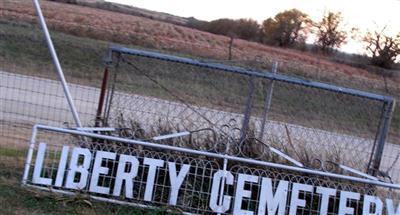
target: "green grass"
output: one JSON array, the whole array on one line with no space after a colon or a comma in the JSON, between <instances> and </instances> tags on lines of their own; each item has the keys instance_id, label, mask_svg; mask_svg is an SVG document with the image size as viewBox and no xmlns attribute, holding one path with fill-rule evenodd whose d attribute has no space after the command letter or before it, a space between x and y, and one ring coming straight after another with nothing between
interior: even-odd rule
<instances>
[{"instance_id":1,"label":"green grass","mask_svg":"<svg viewBox=\"0 0 400 215\"><path fill-rule=\"evenodd\" d=\"M374 138L374 133L377 127L380 105L374 102L369 102L355 97L335 95L330 93L283 84L276 84L272 105L270 118L274 120L283 121L306 126L313 126L324 129ZM242 113L247 96L247 80L242 77L231 75L224 75L193 67L162 62L149 59L138 58L137 65L141 67L145 72L170 89L177 95L192 104L211 107L222 110ZM41 31L36 26L29 24L17 23L9 21L0 21L0 28L0 69L8 71L44 77L53 79L57 78ZM99 40L74 36L63 33L52 31L52 36L62 64L66 77L69 82L98 87L100 86L104 67L102 62L107 50L108 42ZM121 66L121 70L126 74L118 77L119 84L116 88L127 92L167 99L176 100L176 98L152 82L148 78L136 73L130 68ZM265 81L258 81L253 111L257 115L261 115L264 95ZM400 109L397 108L393 116L391 131L393 139L398 137L400 133Z\"/></svg>"},{"instance_id":2,"label":"green grass","mask_svg":"<svg viewBox=\"0 0 400 215\"><path fill-rule=\"evenodd\" d=\"M17 149L4 147L0 147L0 157L18 157L25 156L27 152L27 150L25 149Z\"/></svg>"},{"instance_id":3,"label":"green grass","mask_svg":"<svg viewBox=\"0 0 400 215\"><path fill-rule=\"evenodd\" d=\"M2 39L0 41L0 48L1 52L0 59L2 69L14 72L41 76L54 79L56 78L51 59L41 31L37 28L29 24L23 24L4 21L0 23L0 34ZM102 61L107 49L108 43L101 41L90 39L77 37L60 33L52 33L53 40L63 68L67 78L73 82L97 85L101 79L103 67Z\"/></svg>"},{"instance_id":4,"label":"green grass","mask_svg":"<svg viewBox=\"0 0 400 215\"><path fill-rule=\"evenodd\" d=\"M319 126L329 130L346 129L344 133L370 133L376 129L376 118L371 118L368 112L377 112L374 108L379 107L372 103L364 102L357 98L348 98L338 97L309 89L303 89L282 84L277 84L274 91L275 95L273 101L271 119L306 125ZM22 168L12 168L0 163L0 214L133 214L166 214L165 209L153 210L146 210L130 207L88 200L84 197L75 198L62 196L47 192L41 192L20 187ZM198 104L241 113L248 92L242 90L247 81L236 77L222 76L205 71L197 70L187 71L185 66L170 64L155 64L152 60L143 61L139 63L152 77L156 77L161 84L168 87L192 104ZM7 71L56 79L50 56L41 31L34 25L0 21L0 69ZM103 69L102 60L107 50L108 42L94 39L78 37L53 31L52 36L61 61L62 66L69 82L100 87ZM176 99L155 85L145 77L136 74L131 80L122 75L119 80L124 83L121 89L134 93L175 100ZM25 158L26 150L1 148L0 153L0 158ZM264 95L262 83L258 83L255 98L254 114L261 114ZM400 133L400 108L397 108L392 122L391 133L396 138Z\"/></svg>"}]
</instances>

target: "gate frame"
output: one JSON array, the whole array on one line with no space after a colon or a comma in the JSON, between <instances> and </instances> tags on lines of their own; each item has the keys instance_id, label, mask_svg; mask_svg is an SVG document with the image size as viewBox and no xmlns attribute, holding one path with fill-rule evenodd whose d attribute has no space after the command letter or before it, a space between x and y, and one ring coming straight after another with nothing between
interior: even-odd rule
<instances>
[{"instance_id":1,"label":"gate frame","mask_svg":"<svg viewBox=\"0 0 400 215\"><path fill-rule=\"evenodd\" d=\"M191 65L209 69L213 69L231 73L234 73L248 76L250 78L249 83L250 90L244 112L244 118L241 131L241 140L245 139L246 131L251 113L252 99L254 91L254 84L252 80L255 78L261 78L268 79L272 82L277 81L313 88L319 89L335 93L339 93L377 101L383 102L382 113L377 130L374 142L372 148L370 158L365 172L377 176L379 172L381 162L384 148L389 131L391 121L396 101L393 96L382 95L345 87L340 87L335 85L312 81L278 73L274 71L265 71L253 69L247 69L239 67L207 62L199 60L151 51L146 51L137 49L133 49L114 45L111 45L107 52L104 62L107 67L113 64L113 55L117 54L118 64L121 54L131 55L178 63ZM105 109L103 114L107 115L109 107L104 108L99 103L98 112ZM107 83L101 87L104 91L107 87ZM109 97L106 102L109 106ZM100 101L105 98L99 98ZM263 111L269 112L267 109ZM268 106L264 107L270 109Z\"/></svg>"}]
</instances>

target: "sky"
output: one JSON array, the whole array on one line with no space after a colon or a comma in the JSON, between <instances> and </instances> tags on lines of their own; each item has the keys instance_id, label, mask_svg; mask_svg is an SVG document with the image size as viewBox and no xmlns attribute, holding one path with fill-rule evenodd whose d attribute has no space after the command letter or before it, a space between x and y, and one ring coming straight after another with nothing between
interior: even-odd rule
<instances>
[{"instance_id":1,"label":"sky","mask_svg":"<svg viewBox=\"0 0 400 215\"><path fill-rule=\"evenodd\" d=\"M175 15L185 17L194 17L201 20L209 21L221 18L231 18L235 19L244 18L251 18L256 20L260 23L267 18L275 16L278 13L288 9L296 8L308 14L314 21L318 21L322 19L324 12L328 11L341 12L343 17L346 28L350 29L354 26L362 31L381 29L387 25L385 32L390 35L396 35L400 30L400 0L248 0L244 1L234 0L201 0L197 1L183 0L106 0L110 1L156 11L169 13ZM340 49L346 52L363 54L363 45L356 41L351 40Z\"/></svg>"}]
</instances>

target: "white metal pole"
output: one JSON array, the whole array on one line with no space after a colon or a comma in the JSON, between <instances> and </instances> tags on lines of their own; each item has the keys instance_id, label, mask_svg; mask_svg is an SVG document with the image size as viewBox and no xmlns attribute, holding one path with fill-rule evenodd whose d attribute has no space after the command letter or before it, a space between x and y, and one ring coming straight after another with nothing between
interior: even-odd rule
<instances>
[{"instance_id":1,"label":"white metal pole","mask_svg":"<svg viewBox=\"0 0 400 215\"><path fill-rule=\"evenodd\" d=\"M47 45L51 54L54 65L55 66L60 80L63 88L63 90L69 105L71 111L75 122L77 127L82 127L82 126L78 113L76 109L71 95L67 84L61 66L59 62L58 57L49 33L45 20L38 0L33 0L34 5L37 13L39 17L40 24L45 35Z\"/></svg>"}]
</instances>

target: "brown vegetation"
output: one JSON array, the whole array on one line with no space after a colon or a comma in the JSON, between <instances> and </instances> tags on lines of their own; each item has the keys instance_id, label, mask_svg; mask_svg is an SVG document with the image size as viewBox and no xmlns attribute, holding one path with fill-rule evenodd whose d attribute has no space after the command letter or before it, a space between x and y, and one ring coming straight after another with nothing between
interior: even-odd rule
<instances>
[{"instance_id":1,"label":"brown vegetation","mask_svg":"<svg viewBox=\"0 0 400 215\"><path fill-rule=\"evenodd\" d=\"M102 10L55 2L43 1L42 6L49 25L52 29L70 34L125 44L171 51L209 58L228 59L228 49L230 38L175 25L144 18ZM280 62L279 72L288 72L328 82L375 91L385 92L385 85L380 75L373 74L364 69L356 68L346 65L335 63L324 57L295 50L278 48L238 39L233 44L232 59L238 61L252 61L261 62L267 69L274 60ZM32 23L37 23L37 17L33 9L31 1L4 0L0 7L0 20L13 20ZM386 80L391 93L398 91L395 78Z\"/></svg>"}]
</instances>

